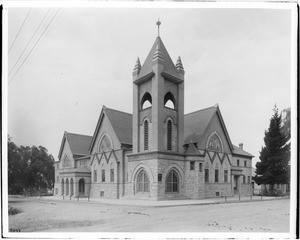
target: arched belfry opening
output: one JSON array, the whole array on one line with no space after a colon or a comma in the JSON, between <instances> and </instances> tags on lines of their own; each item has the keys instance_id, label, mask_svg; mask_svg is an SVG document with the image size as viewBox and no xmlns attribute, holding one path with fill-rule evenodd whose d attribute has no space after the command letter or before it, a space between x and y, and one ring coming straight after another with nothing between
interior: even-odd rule
<instances>
[{"instance_id":1,"label":"arched belfry opening","mask_svg":"<svg viewBox=\"0 0 300 240\"><path fill-rule=\"evenodd\" d=\"M168 108L175 109L175 99L174 95L170 92L166 93L166 94L164 98L164 106Z\"/></svg>"},{"instance_id":2,"label":"arched belfry opening","mask_svg":"<svg viewBox=\"0 0 300 240\"><path fill-rule=\"evenodd\" d=\"M148 151L172 151L174 153L184 153L184 125L184 71L180 57L175 66L170 56L160 37L158 36L151 48L142 66L138 59L132 74L133 78L133 124L132 122L133 130L133 139L132 150L134 154L144 154L145 149L147 149L147 125L144 120L145 118L149 119L148 123L149 145ZM169 117L173 119L171 124L166 121ZM158 27L160 22L158 20ZM167 154L173 154L170 152Z\"/></svg>"},{"instance_id":3,"label":"arched belfry opening","mask_svg":"<svg viewBox=\"0 0 300 240\"><path fill-rule=\"evenodd\" d=\"M148 108L152 106L152 98L150 94L151 93L146 92L143 96L141 102L141 109L143 109Z\"/></svg>"}]
</instances>

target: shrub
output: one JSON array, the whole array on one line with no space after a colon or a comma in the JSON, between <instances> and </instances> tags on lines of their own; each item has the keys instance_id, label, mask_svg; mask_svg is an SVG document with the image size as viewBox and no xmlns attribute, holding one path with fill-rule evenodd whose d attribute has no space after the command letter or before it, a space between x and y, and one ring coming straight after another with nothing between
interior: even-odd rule
<instances>
[{"instance_id":1,"label":"shrub","mask_svg":"<svg viewBox=\"0 0 300 240\"><path fill-rule=\"evenodd\" d=\"M8 210L8 214L11 215L15 215L22 212L20 209L14 208L9 206Z\"/></svg>"}]
</instances>

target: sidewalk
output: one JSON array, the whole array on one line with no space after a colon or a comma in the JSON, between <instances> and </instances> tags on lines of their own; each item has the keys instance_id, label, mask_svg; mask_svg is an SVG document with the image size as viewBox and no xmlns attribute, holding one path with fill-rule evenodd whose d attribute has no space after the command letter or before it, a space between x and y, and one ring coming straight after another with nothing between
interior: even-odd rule
<instances>
[{"instance_id":1,"label":"sidewalk","mask_svg":"<svg viewBox=\"0 0 300 240\"><path fill-rule=\"evenodd\" d=\"M129 206L150 207L166 207L179 206L198 205L219 204L230 203L251 202L264 201L285 199L289 199L289 197L274 197L262 196L264 197L258 196L241 196L239 199L239 196L227 197L212 198L197 200L185 199L187 200L161 200L157 201L151 200L147 200L125 199L103 199L89 198L91 199L85 198L79 198L79 200L76 198L71 199L67 198L63 199L58 197L50 196L43 197L34 197L43 200L65 201L66 202L75 201L79 203L81 202L98 204L117 205Z\"/></svg>"}]
</instances>

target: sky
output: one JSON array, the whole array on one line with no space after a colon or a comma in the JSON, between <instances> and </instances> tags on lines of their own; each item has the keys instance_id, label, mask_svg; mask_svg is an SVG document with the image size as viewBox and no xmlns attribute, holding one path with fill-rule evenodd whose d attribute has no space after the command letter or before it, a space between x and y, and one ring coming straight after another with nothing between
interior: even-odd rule
<instances>
[{"instance_id":1,"label":"sky","mask_svg":"<svg viewBox=\"0 0 300 240\"><path fill-rule=\"evenodd\" d=\"M160 36L174 63L180 55L185 71L185 114L218 104L232 143L236 145L243 142L245 150L254 156L253 167L259 158L259 152L264 144L264 132L268 129L275 102L280 111L291 106L291 11L287 9L227 8L107 8L66 8L61 8L18 72L14 75L21 61L16 66L8 77L7 95L8 99L7 113L8 133L17 145L42 145L57 159L64 131L88 135L93 135L102 106L132 113L132 72L138 56L143 63L157 36L157 18L161 21ZM10 72L49 9L42 28L37 33L22 58L28 53L56 12L59 8L32 8L17 38L15 38L30 8L8 8L8 48L12 47L8 55L8 72Z\"/></svg>"}]
</instances>

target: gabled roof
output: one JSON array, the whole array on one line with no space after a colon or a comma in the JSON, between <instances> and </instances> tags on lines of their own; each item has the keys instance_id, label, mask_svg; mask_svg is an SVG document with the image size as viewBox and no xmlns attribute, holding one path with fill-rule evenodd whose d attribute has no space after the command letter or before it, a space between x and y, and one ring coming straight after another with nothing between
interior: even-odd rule
<instances>
[{"instance_id":1,"label":"gabled roof","mask_svg":"<svg viewBox=\"0 0 300 240\"><path fill-rule=\"evenodd\" d=\"M200 153L193 143L192 142L190 143L189 144L184 154L187 155L201 155Z\"/></svg>"},{"instance_id":2,"label":"gabled roof","mask_svg":"<svg viewBox=\"0 0 300 240\"><path fill-rule=\"evenodd\" d=\"M185 115L184 122L184 129L185 139L184 143L186 144L190 142L199 142L203 139L203 135L209 124L214 114L217 114L219 118L222 127L229 145L230 149L233 150L233 146L232 144L228 133L224 122L219 108L217 104L215 106L204 109L188 114Z\"/></svg>"},{"instance_id":3,"label":"gabled roof","mask_svg":"<svg viewBox=\"0 0 300 240\"><path fill-rule=\"evenodd\" d=\"M160 37L158 36L155 41L145 61L140 70L138 78L141 78L146 75L152 72L152 61L157 49L160 51L160 55L163 59L163 62L164 68L163 72L165 72L180 79L180 77L175 66L168 53Z\"/></svg>"},{"instance_id":4,"label":"gabled roof","mask_svg":"<svg viewBox=\"0 0 300 240\"><path fill-rule=\"evenodd\" d=\"M216 111L216 107L209 107L192 113L186 114L184 117L184 133L185 139L184 143L187 144L191 142L199 142L199 141L204 133L212 117Z\"/></svg>"},{"instance_id":5,"label":"gabled roof","mask_svg":"<svg viewBox=\"0 0 300 240\"><path fill-rule=\"evenodd\" d=\"M251 157L255 157L253 155L236 146L234 144L233 146L234 150L233 148L233 154L238 155L247 156L253 158Z\"/></svg>"},{"instance_id":6,"label":"gabled roof","mask_svg":"<svg viewBox=\"0 0 300 240\"><path fill-rule=\"evenodd\" d=\"M65 131L64 134L60 149L58 157L60 159L63 149L63 147L65 143L66 139L68 141L72 154L75 155L83 156L88 154L88 149L91 142L92 138L91 136L83 135L79 134L71 133Z\"/></svg>"},{"instance_id":7,"label":"gabled roof","mask_svg":"<svg viewBox=\"0 0 300 240\"><path fill-rule=\"evenodd\" d=\"M112 109L106 107L105 112L112 125L121 144L128 144L132 145L132 114Z\"/></svg>"},{"instance_id":8,"label":"gabled roof","mask_svg":"<svg viewBox=\"0 0 300 240\"><path fill-rule=\"evenodd\" d=\"M133 145L132 144L132 114L109 108L103 106L97 125L90 145L89 148L89 152L92 149L96 139L98 132L100 128L102 119L103 119L104 115L106 115L114 130L121 144Z\"/></svg>"}]
</instances>

